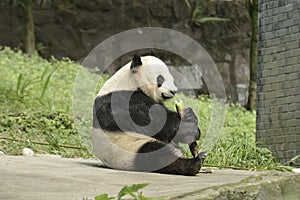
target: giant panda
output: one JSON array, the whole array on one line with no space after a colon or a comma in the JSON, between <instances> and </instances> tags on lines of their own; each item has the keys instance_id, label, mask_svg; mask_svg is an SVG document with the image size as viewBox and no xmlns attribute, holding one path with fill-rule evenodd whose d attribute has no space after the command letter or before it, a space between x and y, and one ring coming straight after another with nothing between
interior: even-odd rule
<instances>
[{"instance_id":1,"label":"giant panda","mask_svg":"<svg viewBox=\"0 0 300 200\"><path fill-rule=\"evenodd\" d=\"M168 109L164 106L163 102L168 99L173 98L177 90L173 78L168 69L165 63L158 58L153 56L142 56L134 55L131 61L118 70L103 86L98 93L94 102L93 127L92 139L94 152L97 158L105 165L110 168L122 170L137 171L149 171L169 174L194 175L198 173L204 161L206 154L202 153L193 158L184 158L182 152L178 147L178 143L190 144L200 138L200 131L198 127L198 120L191 108L187 108L182 111L182 115Z\"/></svg>"}]
</instances>

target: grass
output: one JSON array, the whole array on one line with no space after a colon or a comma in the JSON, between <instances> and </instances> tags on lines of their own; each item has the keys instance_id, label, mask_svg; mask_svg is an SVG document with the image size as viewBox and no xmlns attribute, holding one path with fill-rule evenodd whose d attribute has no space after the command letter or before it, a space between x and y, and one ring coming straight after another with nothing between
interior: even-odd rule
<instances>
[{"instance_id":1,"label":"grass","mask_svg":"<svg viewBox=\"0 0 300 200\"><path fill-rule=\"evenodd\" d=\"M0 54L0 77L1 81L0 90L0 109L1 113L0 120L0 128L2 140L0 140L0 150L8 154L19 155L24 147L29 147L38 153L46 153L59 154L65 157L91 157L92 153L82 142L82 137L79 133L74 124L77 118L74 117L72 111L73 85L77 74L83 67L66 58L60 61L53 58L49 60L43 59L36 54L34 54L30 57L20 51L14 51L7 47L2 47ZM66 145L80 147L79 149L71 148L63 148L59 145ZM42 145L34 143L33 141L44 142L49 143L49 145ZM81 121L85 123L85 119L78 116ZM21 143L20 139L26 141ZM11 139L19 140L15 141Z\"/></svg>"},{"instance_id":2,"label":"grass","mask_svg":"<svg viewBox=\"0 0 300 200\"><path fill-rule=\"evenodd\" d=\"M0 108L2 113L5 112L13 112L23 110L31 110L36 111L36 109L54 111L54 110L66 112L70 112L72 103L72 85L77 73L81 66L68 59L63 59L61 62L53 58L48 61L43 59L36 54L35 54L30 57L24 54L20 51L13 51L6 47L0 52L0 60L1 72L0 77L2 81L0 92L0 98L2 105Z\"/></svg>"},{"instance_id":3,"label":"grass","mask_svg":"<svg viewBox=\"0 0 300 200\"><path fill-rule=\"evenodd\" d=\"M0 51L0 77L1 81L0 90L0 109L1 113L0 120L0 150L8 154L19 155L23 147L28 147L38 153L46 153L57 154L67 157L93 157L90 146L91 124L91 100L80 98L76 109L73 113L74 100L73 90L77 74L83 74L83 67L68 59L59 61L55 59L45 60L35 54L30 57L19 51L15 51L7 47L2 47ZM199 142L201 149L208 150L209 154L206 161L207 166L232 167L256 170L261 169L271 169L279 165L269 150L256 147L255 140L255 114L246 110L241 106L232 104L223 106L218 105L210 98L203 96L196 99L179 94L179 98L183 100L185 107L192 107L199 117L199 126L202 132L202 138ZM86 82L89 83L91 74L86 70L86 74L81 76L79 83L83 85L82 91L74 92L81 97L84 91L91 90L89 84L82 84ZM98 89L107 79L107 75L99 78ZM186 145L181 145L188 157L192 157ZM170 108L175 109L174 100L166 102ZM217 114L226 112L226 118ZM218 128L224 118L224 126Z\"/></svg>"},{"instance_id":4,"label":"grass","mask_svg":"<svg viewBox=\"0 0 300 200\"><path fill-rule=\"evenodd\" d=\"M31 112L9 113L0 115L0 125L1 137L7 140L1 140L0 146L1 150L9 154L18 155L24 147L30 148L37 153L45 153L58 154L67 157L91 157L92 155L90 151L82 144L81 138L74 126L74 117L68 113L58 112Z\"/></svg>"}]
</instances>

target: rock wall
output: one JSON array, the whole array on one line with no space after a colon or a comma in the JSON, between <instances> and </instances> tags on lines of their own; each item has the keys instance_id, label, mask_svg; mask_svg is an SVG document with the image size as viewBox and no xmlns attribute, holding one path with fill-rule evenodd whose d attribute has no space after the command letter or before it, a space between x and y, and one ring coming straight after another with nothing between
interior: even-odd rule
<instances>
[{"instance_id":1,"label":"rock wall","mask_svg":"<svg viewBox=\"0 0 300 200\"><path fill-rule=\"evenodd\" d=\"M261 146L266 146L273 151L276 156L282 161L286 161L300 154L300 69L299 65L300 61L300 11L300 2L297 0L273 1L259 0L259 31L258 54L258 67L257 72L258 76L257 91L257 140Z\"/></svg>"},{"instance_id":2,"label":"rock wall","mask_svg":"<svg viewBox=\"0 0 300 200\"><path fill-rule=\"evenodd\" d=\"M76 0L64 0L66 1L53 0L51 4L47 4L44 6L35 5L34 11L36 42L39 44L42 56L48 58L52 55L58 58L66 56L75 60L79 60L85 57L92 48L105 39L113 35L122 31L137 27L152 26L170 28L181 32L188 35L200 43L211 55L219 68L225 84L227 95L231 101L245 104L247 99L247 92L249 76L248 64L249 60L249 46L251 32L250 21L245 5L243 1L215 1L208 5L203 5L202 17L213 16L227 18L231 21L223 22L208 22L196 27L191 21L191 14L187 5L184 0L153 0L149 1L137 0L98 0L92 1ZM0 45L6 45L14 47L23 47L22 38L22 34L23 14L21 9L17 7L7 6L0 7Z\"/></svg>"}]
</instances>

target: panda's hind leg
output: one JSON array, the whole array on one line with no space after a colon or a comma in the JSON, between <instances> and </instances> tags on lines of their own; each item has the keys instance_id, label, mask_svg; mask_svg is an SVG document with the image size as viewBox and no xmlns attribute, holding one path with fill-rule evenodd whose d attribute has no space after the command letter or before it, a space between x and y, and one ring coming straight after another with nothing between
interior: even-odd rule
<instances>
[{"instance_id":1,"label":"panda's hind leg","mask_svg":"<svg viewBox=\"0 0 300 200\"><path fill-rule=\"evenodd\" d=\"M181 151L170 144L166 144L162 142L158 141L151 141L143 145L139 150L140 156L136 158L136 165L139 171L152 171L160 173L170 174L191 175L195 175L198 173L202 166L206 156L206 153L201 153L194 158L189 159L187 158L183 158ZM150 166L154 167L151 169L148 167Z\"/></svg>"},{"instance_id":2,"label":"panda's hind leg","mask_svg":"<svg viewBox=\"0 0 300 200\"><path fill-rule=\"evenodd\" d=\"M192 176L196 175L198 173L202 166L206 157L206 153L204 152L203 152L194 158L189 159L187 158L179 158L172 163L163 168L156 171L157 172L161 173L174 174L178 174Z\"/></svg>"}]
</instances>

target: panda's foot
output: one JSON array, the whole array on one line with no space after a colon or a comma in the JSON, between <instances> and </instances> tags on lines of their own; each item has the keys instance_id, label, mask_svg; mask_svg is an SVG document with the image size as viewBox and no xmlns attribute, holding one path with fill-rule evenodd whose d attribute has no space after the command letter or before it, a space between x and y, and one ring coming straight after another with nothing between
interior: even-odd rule
<instances>
[{"instance_id":1,"label":"panda's foot","mask_svg":"<svg viewBox=\"0 0 300 200\"><path fill-rule=\"evenodd\" d=\"M194 158L194 162L192 166L191 167L191 175L196 175L200 171L202 167L204 162L207 155L207 153L206 152L202 152L200 153L199 153L197 157Z\"/></svg>"},{"instance_id":2,"label":"panda's foot","mask_svg":"<svg viewBox=\"0 0 300 200\"><path fill-rule=\"evenodd\" d=\"M169 165L161 169L156 171L157 172L161 173L176 174L192 176L196 175L200 170L202 166L207 155L207 153L205 152L201 152L199 155L194 158L189 159L185 158L179 158L175 161Z\"/></svg>"},{"instance_id":3,"label":"panda's foot","mask_svg":"<svg viewBox=\"0 0 300 200\"><path fill-rule=\"evenodd\" d=\"M202 168L204 161L207 155L207 153L205 152L201 152L198 156L198 157L200 161L200 169L199 170Z\"/></svg>"},{"instance_id":4,"label":"panda's foot","mask_svg":"<svg viewBox=\"0 0 300 200\"><path fill-rule=\"evenodd\" d=\"M201 161L202 159L204 163L204 161L207 155L207 152L201 152L198 156ZM203 163L202 163L202 164L203 164Z\"/></svg>"}]
</instances>

